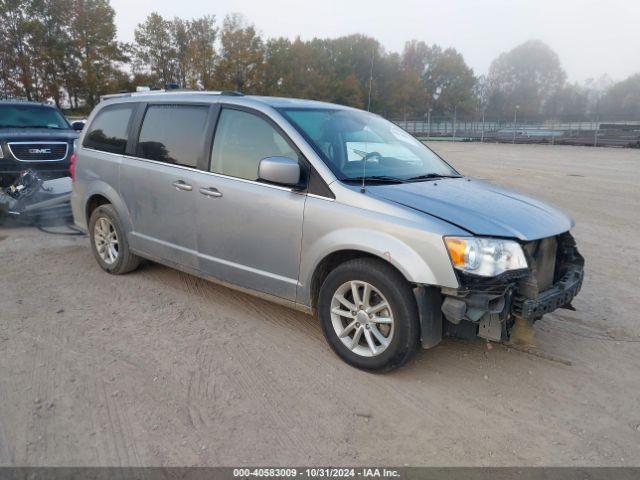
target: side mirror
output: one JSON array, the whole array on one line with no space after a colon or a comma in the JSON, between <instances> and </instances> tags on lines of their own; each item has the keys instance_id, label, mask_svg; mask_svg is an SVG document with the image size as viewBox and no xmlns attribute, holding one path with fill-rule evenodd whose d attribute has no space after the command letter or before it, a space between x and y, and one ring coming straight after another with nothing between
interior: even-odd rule
<instances>
[{"instance_id":1,"label":"side mirror","mask_svg":"<svg viewBox=\"0 0 640 480\"><path fill-rule=\"evenodd\" d=\"M83 121L75 121L71 123L71 125L72 129L76 131L80 131L84 128L85 122Z\"/></svg>"},{"instance_id":2,"label":"side mirror","mask_svg":"<svg viewBox=\"0 0 640 480\"><path fill-rule=\"evenodd\" d=\"M281 185L292 186L298 185L300 181L301 171L298 161L287 157L277 156L263 158L259 164L258 175L259 179L267 182Z\"/></svg>"}]
</instances>

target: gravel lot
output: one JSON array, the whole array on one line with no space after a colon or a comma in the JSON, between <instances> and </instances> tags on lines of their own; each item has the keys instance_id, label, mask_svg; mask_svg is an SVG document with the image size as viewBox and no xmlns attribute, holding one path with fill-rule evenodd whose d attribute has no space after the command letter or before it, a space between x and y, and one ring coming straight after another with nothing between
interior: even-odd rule
<instances>
[{"instance_id":1,"label":"gravel lot","mask_svg":"<svg viewBox=\"0 0 640 480\"><path fill-rule=\"evenodd\" d=\"M86 237L51 236L32 228L0 228L0 465L312 465L640 465L640 279L638 239L640 232L640 151L598 148L440 143L432 146L462 172L506 184L555 203L576 218L575 235L587 263L587 278L574 312L562 310L535 324L538 347L534 355L495 344L489 351L482 342L447 340L433 350L423 351L405 368L387 375L366 374L342 364L325 343L319 325L310 317L152 263L132 274L116 278L102 272L92 258Z\"/></svg>"}]
</instances>

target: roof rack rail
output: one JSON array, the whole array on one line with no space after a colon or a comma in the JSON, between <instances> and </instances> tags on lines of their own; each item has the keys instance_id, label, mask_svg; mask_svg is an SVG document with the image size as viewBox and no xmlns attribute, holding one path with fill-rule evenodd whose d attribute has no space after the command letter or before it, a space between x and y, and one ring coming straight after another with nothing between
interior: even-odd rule
<instances>
[{"instance_id":1,"label":"roof rack rail","mask_svg":"<svg viewBox=\"0 0 640 480\"><path fill-rule=\"evenodd\" d=\"M163 89L152 90L148 90L132 92L126 92L102 95L100 98L101 101L117 98L145 96L150 96L160 94L185 94L208 95L235 96L245 96L242 92L227 90L229 91L206 91L194 90L184 89L186 90L178 89L171 89L167 90Z\"/></svg>"},{"instance_id":2,"label":"roof rack rail","mask_svg":"<svg viewBox=\"0 0 640 480\"><path fill-rule=\"evenodd\" d=\"M108 94L102 95L100 97L100 101L102 101L114 98L120 98L132 96L131 95L132 92L127 92L125 93Z\"/></svg>"}]
</instances>

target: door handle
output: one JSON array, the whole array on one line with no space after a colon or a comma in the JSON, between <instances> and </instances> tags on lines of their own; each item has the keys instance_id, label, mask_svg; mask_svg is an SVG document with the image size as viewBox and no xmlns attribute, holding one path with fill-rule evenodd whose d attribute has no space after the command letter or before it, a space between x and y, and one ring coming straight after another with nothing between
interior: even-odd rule
<instances>
[{"instance_id":1,"label":"door handle","mask_svg":"<svg viewBox=\"0 0 640 480\"><path fill-rule=\"evenodd\" d=\"M220 191L213 187L205 188L204 187L199 189L199 192L204 195L210 197L219 198L217 197L222 197L223 195Z\"/></svg>"},{"instance_id":2,"label":"door handle","mask_svg":"<svg viewBox=\"0 0 640 480\"><path fill-rule=\"evenodd\" d=\"M192 185L190 185L181 180L177 180L172 183L172 185L177 189L175 190L186 191L192 191L193 189Z\"/></svg>"}]
</instances>

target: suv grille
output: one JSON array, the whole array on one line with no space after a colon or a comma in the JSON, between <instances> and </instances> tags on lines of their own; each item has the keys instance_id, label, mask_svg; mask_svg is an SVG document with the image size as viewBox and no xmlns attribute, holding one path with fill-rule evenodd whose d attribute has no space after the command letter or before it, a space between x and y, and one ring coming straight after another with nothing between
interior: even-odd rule
<instances>
[{"instance_id":1,"label":"suv grille","mask_svg":"<svg viewBox=\"0 0 640 480\"><path fill-rule=\"evenodd\" d=\"M66 158L69 145L65 142L9 142L8 145L13 156L20 161L58 161Z\"/></svg>"}]
</instances>

